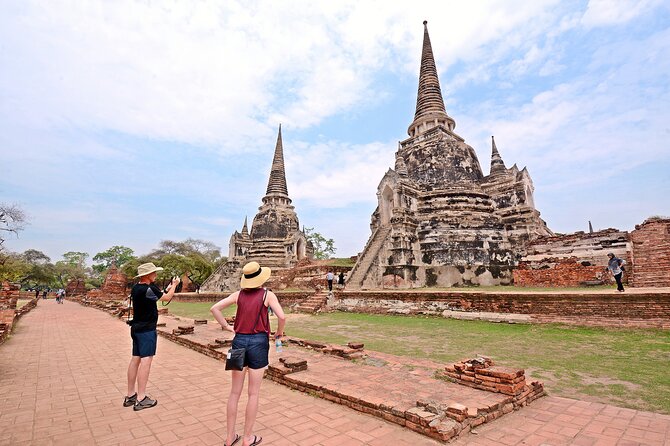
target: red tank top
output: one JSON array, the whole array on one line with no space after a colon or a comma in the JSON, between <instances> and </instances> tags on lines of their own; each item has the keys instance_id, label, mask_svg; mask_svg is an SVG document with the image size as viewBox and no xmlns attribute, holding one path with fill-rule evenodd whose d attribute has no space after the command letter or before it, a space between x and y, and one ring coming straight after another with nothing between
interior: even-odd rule
<instances>
[{"instance_id":1,"label":"red tank top","mask_svg":"<svg viewBox=\"0 0 670 446\"><path fill-rule=\"evenodd\" d=\"M235 333L245 334L270 333L270 325L268 311L263 302L265 292L265 288L257 288L253 289L244 289L240 290L237 301L237 307L234 328Z\"/></svg>"}]
</instances>

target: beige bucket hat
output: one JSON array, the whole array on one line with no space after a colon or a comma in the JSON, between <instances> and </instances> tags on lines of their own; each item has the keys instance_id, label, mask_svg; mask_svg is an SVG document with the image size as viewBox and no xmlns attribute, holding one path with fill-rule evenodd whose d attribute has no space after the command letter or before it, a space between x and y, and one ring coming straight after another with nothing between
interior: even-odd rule
<instances>
[{"instance_id":1,"label":"beige bucket hat","mask_svg":"<svg viewBox=\"0 0 670 446\"><path fill-rule=\"evenodd\" d=\"M162 271L163 269L162 267L158 267L153 264L155 263L150 262L149 263L145 263L138 266L138 275L134 277L136 278L141 277L158 271Z\"/></svg>"},{"instance_id":2,"label":"beige bucket hat","mask_svg":"<svg viewBox=\"0 0 670 446\"><path fill-rule=\"evenodd\" d=\"M270 278L271 274L271 269L268 267L261 267L256 261L250 262L245 265L242 270L242 275L240 283L241 288L246 289L258 288Z\"/></svg>"}]
</instances>

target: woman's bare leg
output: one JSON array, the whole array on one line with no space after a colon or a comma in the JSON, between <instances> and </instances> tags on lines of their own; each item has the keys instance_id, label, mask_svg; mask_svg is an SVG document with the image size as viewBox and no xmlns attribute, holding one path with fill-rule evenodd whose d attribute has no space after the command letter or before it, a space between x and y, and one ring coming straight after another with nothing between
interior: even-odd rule
<instances>
[{"instance_id":1,"label":"woman's bare leg","mask_svg":"<svg viewBox=\"0 0 670 446\"><path fill-rule=\"evenodd\" d=\"M247 368L242 371L232 370L232 382L231 389L227 404L227 434L226 445L230 445L235 439L235 430L237 410L239 401L243 387Z\"/></svg>"},{"instance_id":2,"label":"woman's bare leg","mask_svg":"<svg viewBox=\"0 0 670 446\"><path fill-rule=\"evenodd\" d=\"M245 414L244 439L243 445L246 446L250 445L254 441L254 437L252 434L253 426L257 415L260 389L264 374L265 368L259 369L249 369L248 398Z\"/></svg>"}]
</instances>

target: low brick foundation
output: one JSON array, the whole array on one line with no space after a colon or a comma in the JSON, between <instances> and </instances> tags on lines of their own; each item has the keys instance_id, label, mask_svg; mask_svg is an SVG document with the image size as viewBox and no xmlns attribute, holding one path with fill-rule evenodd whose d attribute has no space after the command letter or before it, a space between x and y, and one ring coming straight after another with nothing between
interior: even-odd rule
<instances>
[{"instance_id":1,"label":"low brick foundation","mask_svg":"<svg viewBox=\"0 0 670 446\"><path fill-rule=\"evenodd\" d=\"M198 293L192 292L187 293L176 293L173 299L174 301L185 302L216 302L230 295L230 293L224 292L202 292ZM314 294L314 291L272 291L278 296L280 303L284 306L293 306L305 301Z\"/></svg>"},{"instance_id":2,"label":"low brick foundation","mask_svg":"<svg viewBox=\"0 0 670 446\"><path fill-rule=\"evenodd\" d=\"M342 311L376 314L441 315L446 311L477 312L530 315L530 322L545 323L557 322L577 325L649 328L670 328L670 288L667 292L595 294L597 293L520 293L510 292L498 293L488 292L484 293L447 291L402 291L384 292L362 291L344 291L336 294L337 300L333 307Z\"/></svg>"},{"instance_id":3,"label":"low brick foundation","mask_svg":"<svg viewBox=\"0 0 670 446\"><path fill-rule=\"evenodd\" d=\"M478 386L479 390L485 390L509 395L494 404L484 407L470 407L454 402L448 403L432 401L416 401L416 406L401 410L397 407L387 405L381 397L372 399L343 393L337 390L312 383L302 377L290 375L308 369L308 361L298 357L285 357L270 365L266 373L266 377L283 385L388 421L441 441L448 441L469 430L484 423L489 422L520 408L545 395L543 384L536 382L526 385L524 371L498 367L479 367L477 379L471 363L464 362L445 367L447 372L460 377L451 381L471 387L477 387L473 384L483 382L482 377L489 379L494 384ZM466 380L473 374L473 381ZM463 376L458 370L469 375Z\"/></svg>"}]
</instances>

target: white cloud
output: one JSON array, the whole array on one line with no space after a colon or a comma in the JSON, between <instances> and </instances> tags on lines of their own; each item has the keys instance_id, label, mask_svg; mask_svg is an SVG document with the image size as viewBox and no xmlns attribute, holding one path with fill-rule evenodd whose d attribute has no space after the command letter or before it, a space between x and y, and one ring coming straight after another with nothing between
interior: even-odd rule
<instances>
[{"instance_id":1,"label":"white cloud","mask_svg":"<svg viewBox=\"0 0 670 446\"><path fill-rule=\"evenodd\" d=\"M303 201L322 208L340 208L356 203L375 203L377 186L385 172L394 166L396 143L374 143L362 145L353 145L342 142L330 141L322 143L312 144L304 142L293 143L293 149L285 154L287 167L289 195L297 201Z\"/></svg>"},{"instance_id":2,"label":"white cloud","mask_svg":"<svg viewBox=\"0 0 670 446\"><path fill-rule=\"evenodd\" d=\"M582 19L582 24L588 28L592 27L616 25L625 23L642 14L649 12L657 6L662 4L662 0L590 0L588 4L587 9Z\"/></svg>"},{"instance_id":3,"label":"white cloud","mask_svg":"<svg viewBox=\"0 0 670 446\"><path fill-rule=\"evenodd\" d=\"M528 167L536 182L541 178L545 188L557 190L572 188L576 185L594 184L647 163L667 159L668 151L664 140L669 130L670 110L664 105L670 102L670 89L667 85L667 74L670 70L670 30L664 30L641 40L613 41L596 52L587 70L567 83L560 84L538 94L523 105L504 105L489 102L472 108L467 115L455 118L464 132L472 132L477 135L470 142L482 155L482 165L487 172L490 156L490 134L496 135L497 145L508 167L514 163Z\"/></svg>"},{"instance_id":4,"label":"white cloud","mask_svg":"<svg viewBox=\"0 0 670 446\"><path fill-rule=\"evenodd\" d=\"M27 2L6 10L0 17L0 36L6 49L0 57L1 66L12 68L0 75L0 92L3 97L3 113L34 128L62 128L111 130L149 138L175 140L198 144L215 144L227 151L253 148L258 138L269 139L279 118L290 128L311 126L376 94L371 80L376 69L396 63L413 76L417 73L422 19L428 18L438 62L443 68L458 60L481 61L505 47L514 48L525 39L520 24L546 22L551 1L533 3L500 1L455 4L426 2L409 9L404 2L356 2L318 3L305 1L275 2L162 2L160 6L127 0L95 3ZM479 49L492 42L499 42L485 52ZM542 27L533 25L532 36Z\"/></svg>"}]
</instances>

